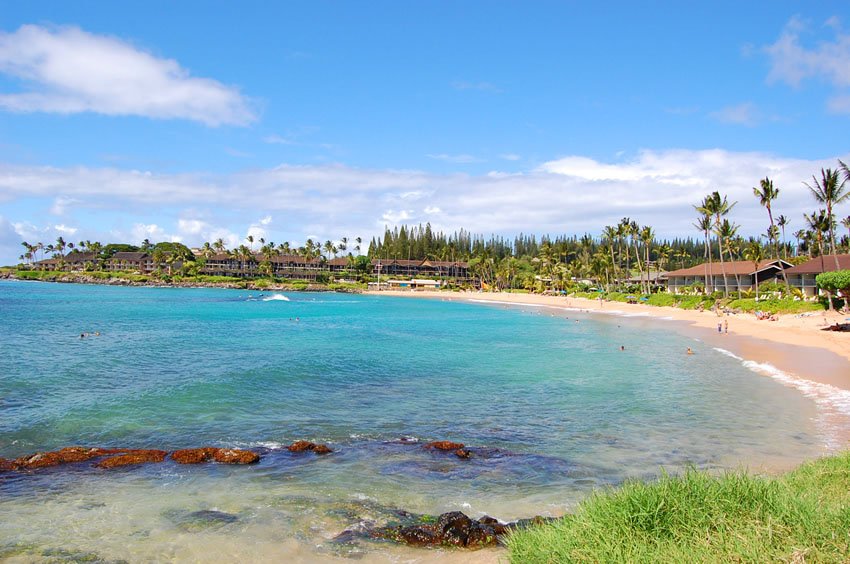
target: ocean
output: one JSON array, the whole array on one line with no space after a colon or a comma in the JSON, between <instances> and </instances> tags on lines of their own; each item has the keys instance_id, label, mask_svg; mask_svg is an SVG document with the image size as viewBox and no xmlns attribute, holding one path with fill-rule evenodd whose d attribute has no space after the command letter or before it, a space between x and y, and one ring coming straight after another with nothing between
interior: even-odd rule
<instances>
[{"instance_id":1,"label":"ocean","mask_svg":"<svg viewBox=\"0 0 850 564\"><path fill-rule=\"evenodd\" d=\"M252 466L154 464L105 471L86 463L37 471L0 473L0 558L31 562L54 558L108 561L313 561L355 557L391 561L436 557L434 551L403 549L384 543L340 544L332 540L345 529L391 520L400 511L433 514L455 510L507 520L566 513L592 490L687 468L785 467L825 453L835 430L824 426L818 402L771 371L672 330L674 323L537 307L329 293L278 294L218 289L135 288L10 281L0 283L0 457L9 458L74 445L171 450L205 445L254 449L264 457ZM426 449L421 444L434 440L460 441L474 450L470 460ZM299 438L329 445L335 452L325 456L289 453L284 447Z\"/></svg>"}]
</instances>

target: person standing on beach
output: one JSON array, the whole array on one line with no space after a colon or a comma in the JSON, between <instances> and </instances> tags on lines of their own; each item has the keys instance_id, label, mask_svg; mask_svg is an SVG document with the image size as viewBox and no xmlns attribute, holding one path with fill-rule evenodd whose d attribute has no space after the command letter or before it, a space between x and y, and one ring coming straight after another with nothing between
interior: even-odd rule
<instances>
[{"instance_id":1,"label":"person standing on beach","mask_svg":"<svg viewBox=\"0 0 850 564\"><path fill-rule=\"evenodd\" d=\"M724 319L724 334L728 334L728 318L726 319Z\"/></svg>"},{"instance_id":2,"label":"person standing on beach","mask_svg":"<svg viewBox=\"0 0 850 564\"><path fill-rule=\"evenodd\" d=\"M717 328L718 333L722 333L722 323L719 322Z\"/></svg>"}]
</instances>

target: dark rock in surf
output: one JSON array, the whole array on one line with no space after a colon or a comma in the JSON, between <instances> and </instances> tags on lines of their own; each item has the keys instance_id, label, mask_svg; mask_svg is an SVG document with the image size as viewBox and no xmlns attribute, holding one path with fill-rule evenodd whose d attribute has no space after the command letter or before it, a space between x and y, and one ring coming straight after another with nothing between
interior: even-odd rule
<instances>
[{"instance_id":1,"label":"dark rock in surf","mask_svg":"<svg viewBox=\"0 0 850 564\"><path fill-rule=\"evenodd\" d=\"M203 447L199 448L185 449L174 451L171 455L171 459L180 464L198 464L208 462L212 459L214 453L217 449L210 447Z\"/></svg>"},{"instance_id":2,"label":"dark rock in surf","mask_svg":"<svg viewBox=\"0 0 850 564\"><path fill-rule=\"evenodd\" d=\"M314 443L304 440L300 440L294 442L286 448L291 452L304 452L309 451L318 454L328 454L334 452L327 445Z\"/></svg>"},{"instance_id":3,"label":"dark rock in surf","mask_svg":"<svg viewBox=\"0 0 850 564\"><path fill-rule=\"evenodd\" d=\"M163 462L168 453L166 451L150 449L137 449L126 451L122 454L110 457L99 462L94 466L104 469L109 469L119 467L149 463L159 463Z\"/></svg>"},{"instance_id":4,"label":"dark rock in surf","mask_svg":"<svg viewBox=\"0 0 850 564\"><path fill-rule=\"evenodd\" d=\"M72 447L68 447L55 451L43 452L19 458L11 462L14 469L35 469L62 465L65 464L81 462L104 456L109 454L113 454L122 451L115 449L110 449L92 448L76 446Z\"/></svg>"},{"instance_id":5,"label":"dark rock in surf","mask_svg":"<svg viewBox=\"0 0 850 564\"><path fill-rule=\"evenodd\" d=\"M259 461L260 457L258 454L251 451L236 449L229 449L210 447L200 447L202 448L184 449L176 451L171 454L171 458L176 462L180 464L198 464L213 461L225 464L251 464Z\"/></svg>"},{"instance_id":6,"label":"dark rock in surf","mask_svg":"<svg viewBox=\"0 0 850 564\"><path fill-rule=\"evenodd\" d=\"M258 454L251 451L235 449L227 449L219 448L213 454L213 460L218 463L227 464L236 464L240 465L257 463L260 459Z\"/></svg>"},{"instance_id":7,"label":"dark rock in surf","mask_svg":"<svg viewBox=\"0 0 850 564\"><path fill-rule=\"evenodd\" d=\"M423 448L431 450L431 449L443 451L455 451L459 449L462 449L466 446L462 443L457 443L449 441L435 441L424 444Z\"/></svg>"}]
</instances>

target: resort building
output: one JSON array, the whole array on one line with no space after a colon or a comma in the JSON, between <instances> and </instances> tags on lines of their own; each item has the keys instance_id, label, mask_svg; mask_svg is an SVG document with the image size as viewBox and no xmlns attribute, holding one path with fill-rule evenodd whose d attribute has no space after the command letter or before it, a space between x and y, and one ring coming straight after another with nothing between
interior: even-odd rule
<instances>
[{"instance_id":1,"label":"resort building","mask_svg":"<svg viewBox=\"0 0 850 564\"><path fill-rule=\"evenodd\" d=\"M666 272L668 292L681 293L686 291L695 284L702 285L709 293L727 288L731 291L755 289L755 282L761 283L774 281L778 276L781 280L781 271L780 262L784 267L787 274L793 265L783 260L770 259L761 261L757 266L751 261L736 261L704 263L693 267Z\"/></svg>"},{"instance_id":2,"label":"resort building","mask_svg":"<svg viewBox=\"0 0 850 564\"><path fill-rule=\"evenodd\" d=\"M116 252L111 258L106 260L104 264L105 270L112 271L134 271L141 274L148 274L154 271L155 267L153 257L149 254L145 252Z\"/></svg>"},{"instance_id":3,"label":"resort building","mask_svg":"<svg viewBox=\"0 0 850 564\"><path fill-rule=\"evenodd\" d=\"M336 257L328 260L323 257L307 258L294 254L265 256L257 253L244 256L227 253L218 253L207 257L197 256L199 274L238 277L250 277L265 276L269 274L282 278L311 281L322 275L343 274L351 270L352 262L349 257ZM371 262L371 275L397 278L408 287L439 287L445 283L433 281L450 279L463 283L475 283L470 275L467 263L458 261L376 259ZM151 253L140 252L117 252L110 258L101 260L96 253L73 252L63 257L57 257L36 262L35 266L44 270L80 271L101 268L108 271L131 271L143 274L150 274L157 270L163 270L179 272L184 263L181 259L170 263L167 259L157 266Z\"/></svg>"},{"instance_id":4,"label":"resort building","mask_svg":"<svg viewBox=\"0 0 850 564\"><path fill-rule=\"evenodd\" d=\"M828 272L838 270L850 270L850 255L846 254L841 254L837 255L824 255L809 260L799 265L793 267L786 270L786 275L790 285L801 290L806 297L814 297L819 294L816 283L816 276L824 272ZM839 265L836 268L836 259Z\"/></svg>"}]
</instances>

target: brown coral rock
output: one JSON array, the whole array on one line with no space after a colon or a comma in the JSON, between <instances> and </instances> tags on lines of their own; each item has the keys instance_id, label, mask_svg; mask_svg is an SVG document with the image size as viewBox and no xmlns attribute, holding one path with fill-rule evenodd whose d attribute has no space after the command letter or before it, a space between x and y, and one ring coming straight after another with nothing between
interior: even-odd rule
<instances>
[{"instance_id":1,"label":"brown coral rock","mask_svg":"<svg viewBox=\"0 0 850 564\"><path fill-rule=\"evenodd\" d=\"M11 463L16 467L22 469L34 469L55 466L70 463L81 462L109 454L116 451L104 449L75 446L61 449L57 451L43 452L19 458Z\"/></svg>"},{"instance_id":2,"label":"brown coral rock","mask_svg":"<svg viewBox=\"0 0 850 564\"><path fill-rule=\"evenodd\" d=\"M462 443L457 443L449 441L435 441L433 442L429 442L422 446L427 449L434 449L444 451L454 451L459 449L463 449L465 445Z\"/></svg>"},{"instance_id":3,"label":"brown coral rock","mask_svg":"<svg viewBox=\"0 0 850 564\"><path fill-rule=\"evenodd\" d=\"M291 452L300 452L311 451L317 454L327 454L333 452L327 445L321 444L317 444L304 440L300 440L294 442L286 448Z\"/></svg>"},{"instance_id":4,"label":"brown coral rock","mask_svg":"<svg viewBox=\"0 0 850 564\"><path fill-rule=\"evenodd\" d=\"M139 449L126 451L124 454L120 454L106 459L96 464L96 467L107 469L118 467L148 463L159 463L163 461L168 453L166 451L158 450Z\"/></svg>"},{"instance_id":5,"label":"brown coral rock","mask_svg":"<svg viewBox=\"0 0 850 564\"><path fill-rule=\"evenodd\" d=\"M472 452L466 449L461 448L456 450L453 453L458 457L464 459L470 459Z\"/></svg>"},{"instance_id":6,"label":"brown coral rock","mask_svg":"<svg viewBox=\"0 0 850 564\"><path fill-rule=\"evenodd\" d=\"M203 447L199 448L185 449L175 451L171 454L171 458L176 462L180 464L197 464L207 462L211 460L218 449L210 447Z\"/></svg>"},{"instance_id":7,"label":"brown coral rock","mask_svg":"<svg viewBox=\"0 0 850 564\"><path fill-rule=\"evenodd\" d=\"M214 449L213 458L216 462L227 464L250 464L258 462L260 458L259 455L251 451L235 449Z\"/></svg>"},{"instance_id":8,"label":"brown coral rock","mask_svg":"<svg viewBox=\"0 0 850 564\"><path fill-rule=\"evenodd\" d=\"M305 440L300 440L294 442L286 448L291 452L301 452L314 449L316 444Z\"/></svg>"}]
</instances>

